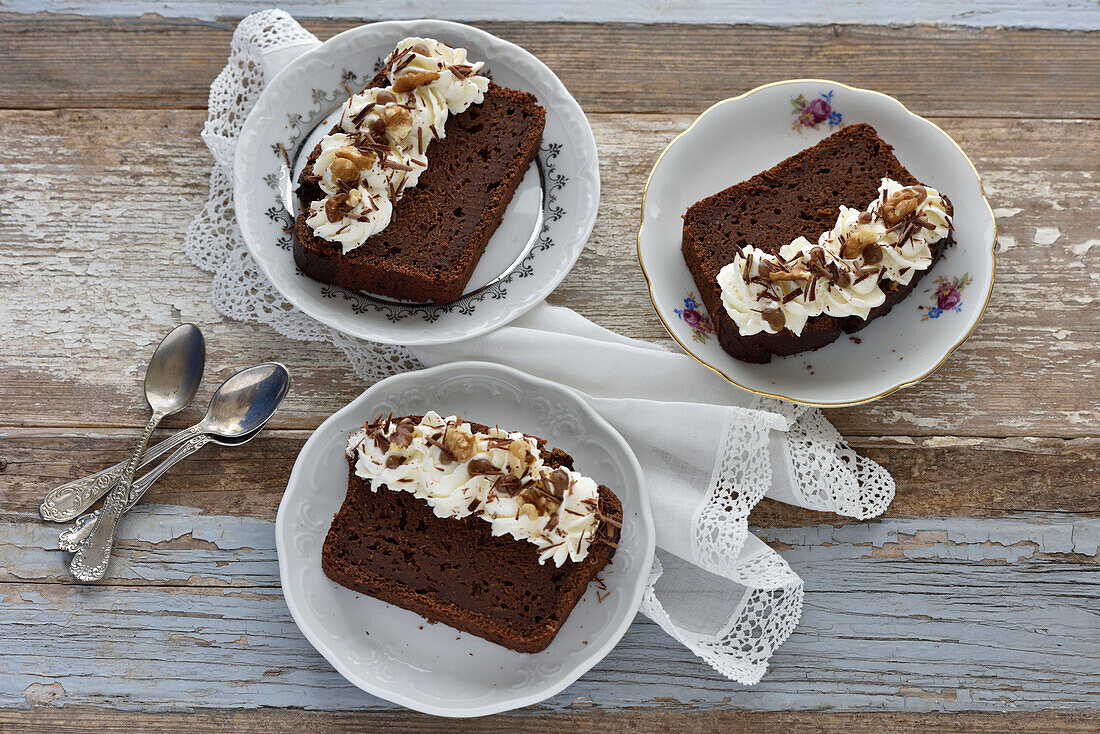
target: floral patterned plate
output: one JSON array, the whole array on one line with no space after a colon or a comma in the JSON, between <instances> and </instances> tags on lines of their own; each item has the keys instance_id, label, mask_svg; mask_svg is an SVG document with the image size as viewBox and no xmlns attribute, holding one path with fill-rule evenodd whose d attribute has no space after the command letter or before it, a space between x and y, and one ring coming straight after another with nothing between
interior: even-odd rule
<instances>
[{"instance_id":1,"label":"floral patterned plate","mask_svg":"<svg viewBox=\"0 0 1100 734\"><path fill-rule=\"evenodd\" d=\"M807 79L770 84L713 105L667 147L654 166L644 192L637 251L654 307L670 335L692 356L739 387L751 392L817 406L853 405L873 400L928 377L974 331L989 299L994 279L995 222L977 171L958 145L942 130L886 95L829 81ZM680 251L684 211L693 203L769 168L848 124L869 122L894 149L898 158L917 178L945 193L953 201L956 243L911 294L885 316L819 350L774 359L769 364L752 364L736 360L722 349ZM867 202L836 202L862 206ZM815 241L820 232L806 234Z\"/></svg>"},{"instance_id":2,"label":"floral patterned plate","mask_svg":"<svg viewBox=\"0 0 1100 734\"><path fill-rule=\"evenodd\" d=\"M611 651L636 616L653 562L655 534L641 468L625 440L574 391L504 366L480 362L460 362L394 376L379 382L321 424L301 449L278 511L275 530L282 588L294 620L311 643L350 682L372 694L425 713L458 717L482 716L533 704L563 690ZM339 586L322 574L320 552L331 522L346 495L348 464L343 456L348 434L379 413L421 414L430 409L537 435L574 456L578 468L614 490L624 505L624 527L612 563L599 573L601 584L592 583L549 647L538 654L517 653L441 624L429 624L419 615Z\"/></svg>"},{"instance_id":3,"label":"floral patterned plate","mask_svg":"<svg viewBox=\"0 0 1100 734\"><path fill-rule=\"evenodd\" d=\"M244 241L263 272L290 302L314 319L354 337L392 344L441 344L469 338L503 325L541 302L569 272L582 250L594 223L599 199L599 174L594 137L582 110L557 77L529 52L483 31L462 24L435 20L377 22L347 30L294 60L267 84L245 123L235 152L234 203ZM445 305L416 304L385 299L313 281L298 270L292 258L293 218L297 213L297 200L286 196L284 170L289 165L294 182L316 142L332 127L333 114L352 91L357 91L371 79L397 42L407 36L431 37L468 48L471 59L486 62L485 71L501 85L533 92L548 113L541 149L517 191L461 299ZM294 215L283 205L288 198Z\"/></svg>"}]
</instances>

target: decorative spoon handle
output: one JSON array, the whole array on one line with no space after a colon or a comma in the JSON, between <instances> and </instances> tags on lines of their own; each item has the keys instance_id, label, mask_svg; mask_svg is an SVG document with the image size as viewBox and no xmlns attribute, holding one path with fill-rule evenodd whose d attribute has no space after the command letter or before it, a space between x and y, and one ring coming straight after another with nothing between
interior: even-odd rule
<instances>
[{"instance_id":1,"label":"decorative spoon handle","mask_svg":"<svg viewBox=\"0 0 1100 734\"><path fill-rule=\"evenodd\" d=\"M64 522L74 519L83 513L102 497L112 490L121 478L128 462L124 461L99 472L79 478L50 490L45 497L40 507L40 514L43 519L56 522ZM151 464L155 459L199 434L199 428L192 426L150 447L143 455L139 469Z\"/></svg>"},{"instance_id":2,"label":"decorative spoon handle","mask_svg":"<svg viewBox=\"0 0 1100 734\"><path fill-rule=\"evenodd\" d=\"M133 483L130 494L129 500L124 509L126 513L135 506L152 484L173 466L197 451L211 440L209 436L200 434L178 448L154 469ZM80 517L59 536L59 547L63 550L75 553L83 542L88 538L100 514L100 509Z\"/></svg>"},{"instance_id":3,"label":"decorative spoon handle","mask_svg":"<svg viewBox=\"0 0 1100 734\"><path fill-rule=\"evenodd\" d=\"M105 576L109 563L116 527L129 497L136 470L152 432L164 417L166 413L155 411L141 436L137 447L124 469L120 482L109 494L88 539L77 551L70 564L70 570L75 578L84 582L99 581Z\"/></svg>"}]
</instances>

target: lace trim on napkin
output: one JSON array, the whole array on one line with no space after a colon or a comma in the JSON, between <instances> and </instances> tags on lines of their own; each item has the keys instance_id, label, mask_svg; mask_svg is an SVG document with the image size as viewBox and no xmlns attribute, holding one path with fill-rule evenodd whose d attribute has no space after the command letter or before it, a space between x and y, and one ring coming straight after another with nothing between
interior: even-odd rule
<instances>
[{"instance_id":1,"label":"lace trim on napkin","mask_svg":"<svg viewBox=\"0 0 1100 734\"><path fill-rule=\"evenodd\" d=\"M873 518L883 513L895 497L895 482L889 473L875 462L857 454L819 410L771 398L756 397L751 405L754 409L781 415L790 423L787 432L787 449L791 472L796 481L793 489L804 507L860 519Z\"/></svg>"},{"instance_id":2,"label":"lace trim on napkin","mask_svg":"<svg viewBox=\"0 0 1100 734\"><path fill-rule=\"evenodd\" d=\"M725 677L745 685L754 685L760 681L774 652L790 635L797 625L802 611L804 592L803 583L782 558L769 548L740 564L737 578L732 579L745 587L736 609L722 628L712 634L689 630L674 623L658 597L656 587L664 571L663 565L656 558L642 601L640 611Z\"/></svg>"},{"instance_id":3,"label":"lace trim on napkin","mask_svg":"<svg viewBox=\"0 0 1100 734\"><path fill-rule=\"evenodd\" d=\"M692 548L695 562L712 573L733 579L740 573L737 562L748 533L748 516L771 485L772 477L769 449L770 431L786 429L782 417L769 413L729 407L722 440L711 478L707 497L697 510L693 519Z\"/></svg>"}]
</instances>

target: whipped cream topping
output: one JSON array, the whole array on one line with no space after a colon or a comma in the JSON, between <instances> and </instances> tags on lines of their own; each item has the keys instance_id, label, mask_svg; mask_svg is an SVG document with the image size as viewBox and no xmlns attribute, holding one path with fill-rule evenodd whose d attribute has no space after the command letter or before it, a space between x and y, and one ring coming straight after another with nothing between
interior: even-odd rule
<instances>
[{"instance_id":1,"label":"whipped cream topping","mask_svg":"<svg viewBox=\"0 0 1100 734\"><path fill-rule=\"evenodd\" d=\"M391 490L408 491L429 504L438 518L462 518L473 514L491 523L493 536L509 534L517 540L526 540L538 547L540 565L551 558L558 568L565 562L584 560L601 522L618 523L600 514L598 486L593 480L569 469L548 467L534 438L492 427L487 433L476 432L458 416L444 418L433 412L427 412L419 423L410 418L394 420L381 417L348 437L347 455L355 460L355 475L371 481L372 492L384 485Z\"/></svg>"},{"instance_id":2,"label":"whipped cream topping","mask_svg":"<svg viewBox=\"0 0 1100 734\"><path fill-rule=\"evenodd\" d=\"M412 37L401 40L385 62L389 86L367 89L349 98L341 108L340 131L325 136L313 170L326 197L310 204L307 222L317 237L340 243L345 254L362 245L369 237L386 228L391 221L393 205L407 189L416 186L421 173L428 168L427 149L432 140L444 138L448 118L482 102L490 80L478 74L484 62L469 62L464 48L454 48L433 39Z\"/></svg>"},{"instance_id":3,"label":"whipped cream topping","mask_svg":"<svg viewBox=\"0 0 1100 734\"><path fill-rule=\"evenodd\" d=\"M724 308L738 326L740 335L747 336L762 332L777 333L785 328L800 336L808 319L823 314L838 317L857 316L866 319L870 310L886 301L881 281L887 280L908 286L915 272L931 267L931 246L950 234L952 226L943 197L934 189L920 185L907 187L892 179L883 178L876 198L863 211L841 205L835 227L821 234L815 245L801 236L781 248L777 256L750 246L740 249L733 262L723 267L717 276Z\"/></svg>"}]
</instances>

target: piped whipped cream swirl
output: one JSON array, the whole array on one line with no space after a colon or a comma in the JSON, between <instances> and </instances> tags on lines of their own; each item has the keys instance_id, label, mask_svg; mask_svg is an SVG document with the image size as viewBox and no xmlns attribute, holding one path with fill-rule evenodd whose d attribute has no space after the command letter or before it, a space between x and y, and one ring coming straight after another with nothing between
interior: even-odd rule
<instances>
[{"instance_id":1,"label":"piped whipped cream swirl","mask_svg":"<svg viewBox=\"0 0 1100 734\"><path fill-rule=\"evenodd\" d=\"M815 245L802 236L783 246L777 256L748 245L717 274L723 305L743 337L762 332L777 333L785 328L800 336L808 319L823 314L838 317L857 316L866 319L870 310L886 301L882 281L887 280L908 286L915 272L931 267L931 246L950 234L952 226L943 197L934 189L923 186L904 186L891 178L883 178L876 198L863 211L841 205L835 227L821 234Z\"/></svg>"},{"instance_id":2,"label":"piped whipped cream swirl","mask_svg":"<svg viewBox=\"0 0 1100 734\"><path fill-rule=\"evenodd\" d=\"M355 475L371 480L373 492L383 485L391 490L408 491L429 504L438 518L462 518L473 514L491 523L494 537L507 534L538 546L540 564L551 558L558 568L566 561L584 560L602 522L617 522L600 514L598 486L593 480L565 467L553 468L546 464L536 440L523 434L490 427L487 433L474 432L469 424L454 416L445 418L428 411L418 423L409 418L394 420L382 417L349 436L347 455L355 460Z\"/></svg>"},{"instance_id":3,"label":"piped whipped cream swirl","mask_svg":"<svg viewBox=\"0 0 1100 734\"><path fill-rule=\"evenodd\" d=\"M340 130L321 139L321 152L313 168L325 197L310 204L307 223L318 237L340 243L345 254L362 245L369 237L386 228L391 221L393 205L407 189L416 186L421 173L429 167L426 152L431 141L444 138L448 118L482 102L490 80L478 74L484 62L469 62L464 48L455 48L433 39L412 37L402 40L386 60L388 86L367 89L349 98L341 108Z\"/></svg>"}]
</instances>

